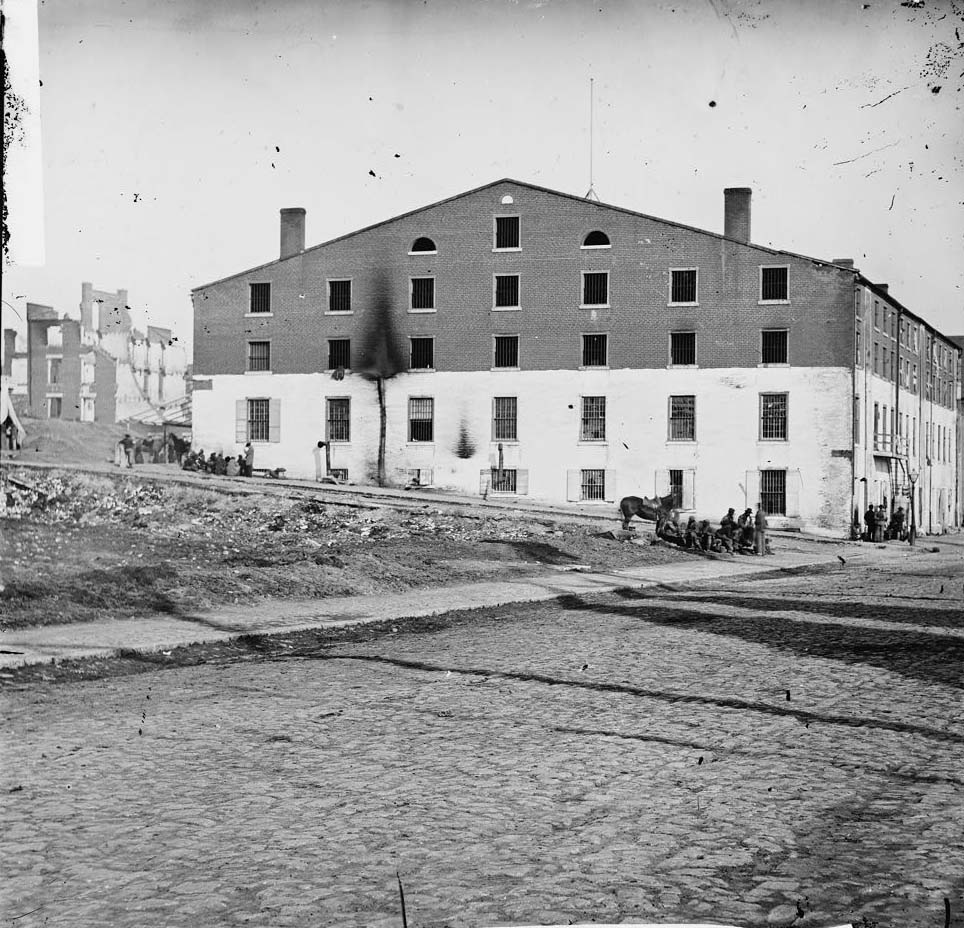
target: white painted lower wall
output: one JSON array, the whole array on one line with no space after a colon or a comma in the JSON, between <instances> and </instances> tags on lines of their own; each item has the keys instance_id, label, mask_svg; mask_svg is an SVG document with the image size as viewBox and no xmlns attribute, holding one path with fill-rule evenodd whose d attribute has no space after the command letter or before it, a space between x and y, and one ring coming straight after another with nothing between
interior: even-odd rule
<instances>
[{"instance_id":1,"label":"white painted lower wall","mask_svg":"<svg viewBox=\"0 0 964 928\"><path fill-rule=\"evenodd\" d=\"M848 532L852 501L851 371L844 368L721 369L422 372L401 374L387 383L387 478L391 484L405 485L413 468L430 472L434 485L476 495L483 490L482 472L498 464L498 445L492 438L493 396L518 397L518 442L503 442L503 467L528 471L528 498L561 502L572 496L568 474L586 469L605 469L605 500L595 504L608 509L623 496L666 493L669 469L686 471L687 502L698 516L717 520L730 508L757 507L760 470L787 470L788 517L770 522L838 536ZM256 374L206 377L212 388L193 391L193 447L235 455L242 451L236 430L236 402L250 397L280 400L279 441L255 443L255 467L285 467L289 476L316 477L317 441L325 439L325 398L346 397L351 400L351 441L331 445L331 467L347 470L350 483L374 483L376 475L379 420L376 385L350 373L340 382L322 373L294 375ZM764 392L788 392L788 441L760 441L760 395ZM668 441L669 395L696 396L696 442ZM434 401L434 442L408 442L408 398L431 397ZM580 441L581 397L607 397L606 441ZM456 453L463 431L475 449L467 460Z\"/></svg>"}]
</instances>

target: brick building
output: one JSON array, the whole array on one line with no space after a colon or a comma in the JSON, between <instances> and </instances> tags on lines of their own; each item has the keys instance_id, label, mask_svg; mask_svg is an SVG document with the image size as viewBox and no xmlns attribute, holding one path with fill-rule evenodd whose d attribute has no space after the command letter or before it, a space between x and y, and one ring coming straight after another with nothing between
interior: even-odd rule
<instances>
[{"instance_id":1,"label":"brick building","mask_svg":"<svg viewBox=\"0 0 964 928\"><path fill-rule=\"evenodd\" d=\"M763 500L774 522L840 535L870 500L894 507L909 493L908 468L915 473L919 524L935 529L960 522L955 470L962 351L843 260L820 260L750 244L750 190L726 190L724 235L505 179L305 250L305 210L282 210L280 259L196 289L193 415L196 446L229 453L250 438L257 446L257 466L284 466L291 475L315 475L318 440L328 440L335 475L357 483L373 481L377 468L380 407L372 370L399 372L384 381L387 474L391 483L417 481L474 493L524 494L548 500L618 500L623 494L673 493L681 508L711 517Z\"/></svg>"},{"instance_id":2,"label":"brick building","mask_svg":"<svg viewBox=\"0 0 964 928\"><path fill-rule=\"evenodd\" d=\"M27 389L29 410L33 416L113 423L156 415L157 410L186 396L184 349L172 344L170 329L148 326L146 334L133 327L125 289L112 292L95 290L90 283L83 283L79 321L59 314L53 307L27 303Z\"/></svg>"}]
</instances>

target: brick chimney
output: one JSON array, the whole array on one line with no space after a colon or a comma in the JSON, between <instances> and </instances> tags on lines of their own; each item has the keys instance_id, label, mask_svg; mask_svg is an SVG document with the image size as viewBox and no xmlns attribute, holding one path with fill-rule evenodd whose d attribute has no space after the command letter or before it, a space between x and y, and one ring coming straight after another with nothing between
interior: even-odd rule
<instances>
[{"instance_id":1,"label":"brick chimney","mask_svg":"<svg viewBox=\"0 0 964 928\"><path fill-rule=\"evenodd\" d=\"M751 188L724 188L724 236L745 243L750 243L751 225Z\"/></svg>"},{"instance_id":2,"label":"brick chimney","mask_svg":"<svg viewBox=\"0 0 964 928\"><path fill-rule=\"evenodd\" d=\"M850 258L833 258L831 263L838 266L845 267L850 269L854 269L854 259Z\"/></svg>"},{"instance_id":3,"label":"brick chimney","mask_svg":"<svg viewBox=\"0 0 964 928\"><path fill-rule=\"evenodd\" d=\"M305 246L305 222L306 210L302 208L285 208L280 210L280 258L285 259L301 253Z\"/></svg>"},{"instance_id":4,"label":"brick chimney","mask_svg":"<svg viewBox=\"0 0 964 928\"><path fill-rule=\"evenodd\" d=\"M889 290L889 284L885 283L879 283L875 285L885 294L887 294Z\"/></svg>"}]
</instances>

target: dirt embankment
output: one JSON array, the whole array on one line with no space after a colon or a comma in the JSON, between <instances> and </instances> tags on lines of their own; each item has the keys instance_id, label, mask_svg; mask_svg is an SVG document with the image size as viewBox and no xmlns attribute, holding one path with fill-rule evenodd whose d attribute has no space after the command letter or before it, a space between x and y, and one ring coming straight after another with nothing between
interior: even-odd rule
<instances>
[{"instance_id":1,"label":"dirt embankment","mask_svg":"<svg viewBox=\"0 0 964 928\"><path fill-rule=\"evenodd\" d=\"M265 495L231 496L213 491L123 477L10 469L0 475L0 583L0 628L141 616L153 613L189 614L225 604L256 603L263 598L307 598L393 591L523 574L552 566L616 567L674 561L680 552L604 539L587 526L523 514L492 514L483 510L454 514L431 508L409 511L348 507L310 498L294 500Z\"/></svg>"}]
</instances>

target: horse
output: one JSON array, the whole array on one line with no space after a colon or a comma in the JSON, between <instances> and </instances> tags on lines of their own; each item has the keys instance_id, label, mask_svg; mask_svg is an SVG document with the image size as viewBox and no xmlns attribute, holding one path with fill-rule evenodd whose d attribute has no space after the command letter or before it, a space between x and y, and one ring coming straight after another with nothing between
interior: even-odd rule
<instances>
[{"instance_id":1,"label":"horse","mask_svg":"<svg viewBox=\"0 0 964 928\"><path fill-rule=\"evenodd\" d=\"M619 512L622 518L623 530L629 530L631 518L638 516L642 519L652 521L658 521L661 516L668 516L673 507L673 498L671 494L666 496L651 498L631 496L624 497L619 504Z\"/></svg>"}]
</instances>

